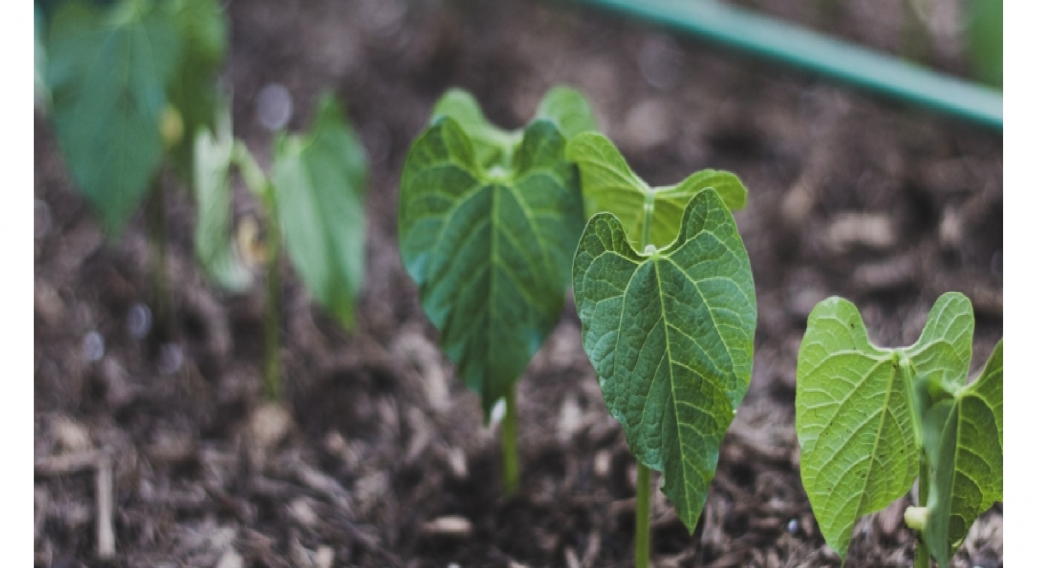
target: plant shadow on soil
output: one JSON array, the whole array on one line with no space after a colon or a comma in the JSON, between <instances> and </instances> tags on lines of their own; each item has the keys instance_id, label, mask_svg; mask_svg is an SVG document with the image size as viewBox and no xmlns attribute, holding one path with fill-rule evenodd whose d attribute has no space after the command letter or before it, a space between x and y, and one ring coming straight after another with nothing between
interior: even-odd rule
<instances>
[{"instance_id":1,"label":"plant shadow on soil","mask_svg":"<svg viewBox=\"0 0 1040 568\"><path fill-rule=\"evenodd\" d=\"M267 412L260 385L263 307L260 286L244 296L230 296L205 283L191 259L192 206L184 193L169 191L171 271L177 321L172 342L134 334L127 325L149 302L148 253L140 218L120 241L107 242L69 180L47 121L37 114L35 134L34 435L36 459L96 448L113 454L117 566L330 566L402 566L627 566L631 565L635 467L617 422L609 417L583 350L573 302L519 384L522 485L515 497L501 496L496 430L484 427L477 397L456 382L400 262L396 242L397 181L407 148L445 87L471 89L494 122L510 128L522 125L549 86L565 82L586 93L605 132L651 184L670 183L705 167L733 170L749 187L749 207L736 215L754 270L760 315L752 387L727 436L701 521L691 537L658 491L652 521L656 566L839 566L838 558L825 547L800 482L793 416L795 360L810 308L828 295L840 294L860 305L874 342L891 346L914 341L935 298L951 289L970 296L977 312L975 370L1002 334L1002 137L995 133L907 109L602 13L543 2L288 2L239 0L229 3L233 45L224 78L233 86L235 130L255 151L269 147L271 136L255 121L255 95L266 83L282 82L294 96L293 129L307 124L320 89L332 87L345 103L372 159L367 274L356 331L348 334L313 306L286 266L283 347L288 415ZM97 566L92 477L85 472L36 476L34 549L37 566ZM909 566L914 535L901 524L903 501L858 525L847 566ZM953 565L999 567L1002 561L1002 506L998 504L979 519ZM102 357L86 357L85 338L94 331L104 340ZM236 187L236 216L255 213L243 187ZM783 14L789 2L764 3Z\"/></svg>"}]
</instances>

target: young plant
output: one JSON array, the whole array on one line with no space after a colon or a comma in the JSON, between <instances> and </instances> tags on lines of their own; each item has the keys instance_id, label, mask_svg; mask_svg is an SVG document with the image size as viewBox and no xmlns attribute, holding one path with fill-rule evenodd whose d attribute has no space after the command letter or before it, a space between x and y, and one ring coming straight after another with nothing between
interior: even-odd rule
<instances>
[{"instance_id":1,"label":"young plant","mask_svg":"<svg viewBox=\"0 0 1040 568\"><path fill-rule=\"evenodd\" d=\"M170 325L165 253L165 217L162 185L156 182L160 166L166 158L187 178L191 170L192 142L197 131L211 123L216 95L216 74L226 51L226 23L216 0L119 0L106 7L74 0L69 2L50 2L52 12L44 43L45 80L37 86L41 102L48 103L59 145L76 183L110 235L118 235L151 187L149 234L153 250L157 320L165 327Z\"/></svg>"},{"instance_id":2,"label":"young plant","mask_svg":"<svg viewBox=\"0 0 1040 568\"><path fill-rule=\"evenodd\" d=\"M828 544L844 559L857 518L882 509L909 491L915 479L919 481L919 507L907 508L906 523L919 533L914 567L927 568L930 556L945 568L976 518L996 501L1002 501L1002 340L998 343L978 380L966 385L971 355L974 320L970 300L958 293L946 293L935 302L919 340L909 347L889 349L871 345L861 316L853 304L836 296L823 301L812 310L798 357L796 397L796 429L801 449L801 477L821 530Z\"/></svg>"},{"instance_id":3,"label":"young plant","mask_svg":"<svg viewBox=\"0 0 1040 568\"><path fill-rule=\"evenodd\" d=\"M399 241L405 269L418 286L422 308L441 334L441 345L464 383L480 395L486 419L499 399L506 399L502 432L504 492L510 493L518 486L519 472L516 443L516 382L559 318L570 281L569 265L583 224L582 203L577 170L565 157L567 138L596 127L587 102L576 91L557 87L546 94L534 119L522 130L507 132L487 123L474 97L461 90L450 90L436 103L429 128L418 137L408 154L401 179L399 206Z\"/></svg>"},{"instance_id":4,"label":"young plant","mask_svg":"<svg viewBox=\"0 0 1040 568\"><path fill-rule=\"evenodd\" d=\"M342 111L332 95L323 96L310 132L304 135L280 135L276 138L271 176L266 176L242 141L233 140L226 112L216 136L203 130L195 141L196 190L200 213L195 238L197 256L211 278L233 290L247 287L251 278L231 243L229 222L231 193L228 176L232 165L237 167L244 181L262 203L267 219L264 245L267 267L264 383L269 400L281 399L279 319L281 286L279 276L283 242L290 261L309 292L349 330L354 324L354 301L363 284L366 229L364 199L368 167L365 152L357 136L344 118Z\"/></svg>"},{"instance_id":5,"label":"young plant","mask_svg":"<svg viewBox=\"0 0 1040 568\"><path fill-rule=\"evenodd\" d=\"M744 205L747 191L733 174L708 170L694 174L675 186L652 188L633 173L615 147L601 135L589 133L577 136L568 147L567 156L579 166L587 211L592 215L580 239L573 264L574 295L582 330L583 346L597 374L608 410L621 423L631 450L638 462L635 563L638 568L649 566L650 468L664 473L663 491L676 506L676 513L692 534L705 502L708 488L716 469L720 444L748 387L752 368L756 303L750 263L730 210Z\"/></svg>"}]
</instances>

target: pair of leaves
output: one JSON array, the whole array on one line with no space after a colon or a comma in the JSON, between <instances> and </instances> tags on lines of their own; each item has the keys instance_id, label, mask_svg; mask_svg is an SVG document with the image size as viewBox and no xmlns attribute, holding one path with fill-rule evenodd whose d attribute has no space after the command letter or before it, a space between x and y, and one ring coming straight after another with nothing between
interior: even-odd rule
<instances>
[{"instance_id":1,"label":"pair of leaves","mask_svg":"<svg viewBox=\"0 0 1040 568\"><path fill-rule=\"evenodd\" d=\"M869 342L861 316L852 303L834 296L813 308L797 360L796 429L801 449L802 480L827 543L843 557L848 549L856 519L880 510L907 492L919 474L922 449L927 460L929 521L924 535L936 559L945 567L951 550L964 536L974 519L1002 495L1002 347L996 349L982 379L966 387L974 322L970 302L962 294L948 293L937 299L919 340L910 347L894 349L878 348Z\"/></svg>"},{"instance_id":2,"label":"pair of leaves","mask_svg":"<svg viewBox=\"0 0 1040 568\"><path fill-rule=\"evenodd\" d=\"M58 139L73 176L109 233L119 233L145 194L167 148L160 126L172 100L183 105L180 127L189 133L180 144L188 148L182 152L190 156L196 127L210 120L211 108L202 109L215 95L214 72L224 54L223 23L215 0L172 0L164 3L151 0L125 0L105 8L77 1L65 3L56 9L47 34L47 57L46 86L51 92L52 114Z\"/></svg>"},{"instance_id":3,"label":"pair of leaves","mask_svg":"<svg viewBox=\"0 0 1040 568\"><path fill-rule=\"evenodd\" d=\"M620 208L623 219L611 212L596 213L589 221L579 243L573 266L574 296L583 331L583 346L596 372L608 410L621 423L633 454L641 463L664 474L663 492L671 499L681 520L692 534L705 502L708 488L716 470L720 445L750 382L757 311L750 263L727 203L711 187L703 187L684 204L673 235L671 225L670 207L649 211L646 217L633 219L630 207ZM667 235L668 245L659 251L652 245L641 251L633 247L633 233L648 221L651 235ZM612 188L620 201L646 186L620 179ZM586 191L590 190L585 163L579 161ZM588 142L598 142L590 136L582 135Z\"/></svg>"},{"instance_id":4,"label":"pair of leaves","mask_svg":"<svg viewBox=\"0 0 1040 568\"><path fill-rule=\"evenodd\" d=\"M276 142L271 176L269 183L258 170L249 174L277 229L270 233L275 238L281 236L292 265L310 293L348 329L354 325L354 301L362 286L364 277L366 228L364 200L368 171L367 157L359 139L344 117L343 111L330 94L321 98L310 133L302 135L281 135ZM216 137L204 129L195 140L195 183L199 214L196 230L196 255L210 277L226 288L240 291L252 280L230 240L230 202L229 169L233 163L256 169L251 157L236 155L248 152L243 144L233 141L230 132L230 118L225 110Z\"/></svg>"},{"instance_id":5,"label":"pair of leaves","mask_svg":"<svg viewBox=\"0 0 1040 568\"><path fill-rule=\"evenodd\" d=\"M399 213L399 239L404 267L418 286L423 310L441 333L441 345L464 383L481 395L485 413L511 389L558 319L570 281L570 265L583 222L581 195L576 168L564 157L568 137L595 126L588 104L576 91L556 87L545 96L535 117L523 131L507 132L488 124L473 97L461 90L449 90L435 106L430 127L415 141L407 157L401 181Z\"/></svg>"},{"instance_id":6,"label":"pair of leaves","mask_svg":"<svg viewBox=\"0 0 1040 568\"><path fill-rule=\"evenodd\" d=\"M995 348L982 373L977 380L930 407L924 414L923 429L924 447L929 466L929 491L925 505L928 512L923 537L932 555L942 568L946 568L952 554L963 540L975 519L997 501L1002 501L1003 440L1002 435L1002 339Z\"/></svg>"},{"instance_id":7,"label":"pair of leaves","mask_svg":"<svg viewBox=\"0 0 1040 568\"><path fill-rule=\"evenodd\" d=\"M589 132L575 137L568 146L567 157L580 167L586 217L590 218L598 212L608 211L617 215L626 229L633 246L642 249L638 244L643 240L659 249L665 247L676 238L685 207L692 197L708 188L713 188L730 210L739 210L747 204L747 190L736 176L728 172L712 170L703 170L693 174L676 185L656 188L652 188L631 170L627 163L609 139L600 134Z\"/></svg>"}]
</instances>

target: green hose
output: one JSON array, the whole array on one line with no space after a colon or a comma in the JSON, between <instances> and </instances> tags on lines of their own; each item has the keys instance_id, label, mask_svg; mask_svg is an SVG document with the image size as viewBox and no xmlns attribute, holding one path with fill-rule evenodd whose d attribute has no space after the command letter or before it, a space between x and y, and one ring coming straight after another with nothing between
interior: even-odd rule
<instances>
[{"instance_id":1,"label":"green hose","mask_svg":"<svg viewBox=\"0 0 1040 568\"><path fill-rule=\"evenodd\" d=\"M712 0L570 0L575 3L599 6L711 40L721 44L812 71L885 95L1003 131L1003 98L999 91L950 76L811 31Z\"/></svg>"}]
</instances>

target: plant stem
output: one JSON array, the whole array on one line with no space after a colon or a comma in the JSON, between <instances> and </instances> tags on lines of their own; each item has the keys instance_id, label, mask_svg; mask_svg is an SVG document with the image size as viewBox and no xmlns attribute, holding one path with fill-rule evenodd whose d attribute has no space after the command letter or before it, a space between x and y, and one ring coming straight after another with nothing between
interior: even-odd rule
<instances>
[{"instance_id":1,"label":"plant stem","mask_svg":"<svg viewBox=\"0 0 1040 568\"><path fill-rule=\"evenodd\" d=\"M921 454L918 490L918 506L923 507L927 504L929 489L928 471L929 467L927 458L922 450ZM920 532L916 532L916 539L914 568L930 568L930 551Z\"/></svg>"},{"instance_id":2,"label":"plant stem","mask_svg":"<svg viewBox=\"0 0 1040 568\"><path fill-rule=\"evenodd\" d=\"M651 482L650 469L641 463L637 463L637 493L635 539L635 568L649 568L650 562L650 514Z\"/></svg>"},{"instance_id":3,"label":"plant stem","mask_svg":"<svg viewBox=\"0 0 1040 568\"><path fill-rule=\"evenodd\" d=\"M264 333L265 341L264 378L265 394L270 402L281 402L282 396L280 354L280 318L281 296L280 262L280 235L277 214L273 203L268 203L268 220L266 236L264 241L267 253L265 310L264 315Z\"/></svg>"},{"instance_id":4,"label":"plant stem","mask_svg":"<svg viewBox=\"0 0 1040 568\"><path fill-rule=\"evenodd\" d=\"M502 471L503 490L506 495L514 493L519 485L519 462L517 444L517 423L516 388L515 384L508 389L505 399L505 413L502 423L501 437L503 473Z\"/></svg>"},{"instance_id":5,"label":"plant stem","mask_svg":"<svg viewBox=\"0 0 1040 568\"><path fill-rule=\"evenodd\" d=\"M153 185L151 195L147 205L148 229L147 233L151 251L151 263L152 291L154 299L156 330L163 341L172 337L172 302L170 296L167 267L167 224L164 187L161 181L156 180Z\"/></svg>"}]
</instances>

